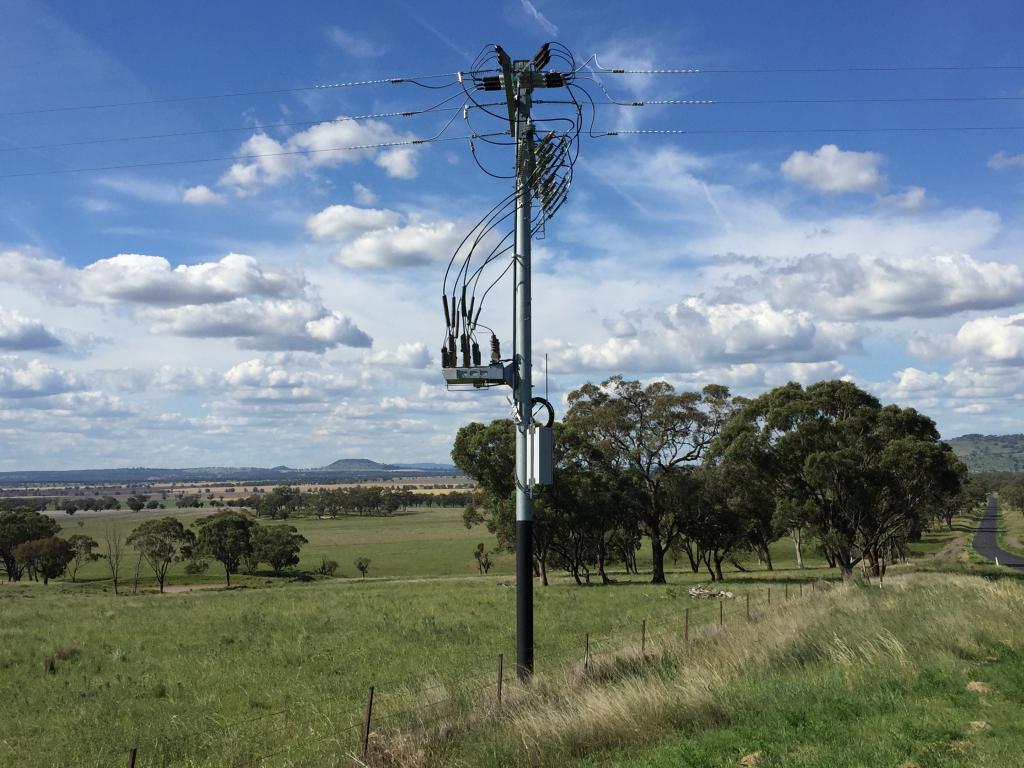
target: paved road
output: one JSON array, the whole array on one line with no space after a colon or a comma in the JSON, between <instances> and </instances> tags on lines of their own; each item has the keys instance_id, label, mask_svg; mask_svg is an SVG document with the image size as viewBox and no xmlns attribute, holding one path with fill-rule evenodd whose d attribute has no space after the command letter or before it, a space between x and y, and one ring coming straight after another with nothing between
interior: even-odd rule
<instances>
[{"instance_id":1,"label":"paved road","mask_svg":"<svg viewBox=\"0 0 1024 768\"><path fill-rule=\"evenodd\" d=\"M998 503L994 497L990 495L986 511L976 531L973 543L974 549L984 557L993 560L997 558L1001 565L1024 569L1024 557L1010 553L1000 548L997 543L998 515Z\"/></svg>"}]
</instances>

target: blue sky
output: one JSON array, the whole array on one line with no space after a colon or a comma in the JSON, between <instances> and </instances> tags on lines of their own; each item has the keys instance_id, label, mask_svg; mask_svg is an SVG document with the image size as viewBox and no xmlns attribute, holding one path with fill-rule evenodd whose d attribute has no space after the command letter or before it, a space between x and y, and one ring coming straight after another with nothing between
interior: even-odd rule
<instances>
[{"instance_id":1,"label":"blue sky","mask_svg":"<svg viewBox=\"0 0 1024 768\"><path fill-rule=\"evenodd\" d=\"M848 132L850 128L1024 126L1024 69L864 71L857 67L1019 66L1020 4L904 3L579 3L515 0L486 4L306 3L284 12L273 3L52 3L0 0L5 30L0 66L0 468L321 464L346 455L392 460L445 460L459 424L507 414L506 392L447 393L438 376L441 274L458 240L511 187L477 169L465 140L360 151L302 153L308 150L433 136L453 114L445 138L467 135L460 112L339 122L337 118L428 107L457 91L388 84L88 109L64 108L466 71L480 48L495 41L522 58L552 38L605 67L730 69L824 68L846 71L648 75L580 74L622 100L703 99L749 103L595 108L598 129L688 129L689 135L584 138L568 201L535 245L535 352L548 355L553 400L579 383L617 373L692 387L719 381L746 395L786 382L846 376L888 401L917 406L935 418L944 434L1021 432L1024 272L1021 267L1024 130ZM510 288L501 285L485 317L510 346ZM512 158L500 147L485 154L493 169L507 169ZM801 129L776 133L699 133L725 130ZM951 97L1002 97L998 100L919 101ZM205 158L236 158L189 164L158 163ZM484 117L472 129L502 129Z\"/></svg>"}]
</instances>

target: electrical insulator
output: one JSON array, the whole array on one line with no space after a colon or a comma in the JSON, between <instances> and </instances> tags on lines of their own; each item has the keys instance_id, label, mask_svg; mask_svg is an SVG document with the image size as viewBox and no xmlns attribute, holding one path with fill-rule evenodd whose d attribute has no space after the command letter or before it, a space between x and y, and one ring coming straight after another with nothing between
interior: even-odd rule
<instances>
[{"instance_id":1,"label":"electrical insulator","mask_svg":"<svg viewBox=\"0 0 1024 768\"><path fill-rule=\"evenodd\" d=\"M450 365L448 352L447 348L443 346L441 350L442 360L442 367L445 368L454 367Z\"/></svg>"},{"instance_id":2,"label":"electrical insulator","mask_svg":"<svg viewBox=\"0 0 1024 768\"><path fill-rule=\"evenodd\" d=\"M455 339L453 334L449 334L448 345L448 357L452 367L458 366L456 365L458 360L456 352L456 346Z\"/></svg>"},{"instance_id":3,"label":"electrical insulator","mask_svg":"<svg viewBox=\"0 0 1024 768\"><path fill-rule=\"evenodd\" d=\"M500 361L501 355L499 340L496 335L492 333L490 340L490 349L491 361L494 362Z\"/></svg>"},{"instance_id":4,"label":"electrical insulator","mask_svg":"<svg viewBox=\"0 0 1024 768\"><path fill-rule=\"evenodd\" d=\"M475 340L472 344L472 350L473 366L481 366L481 353L479 345Z\"/></svg>"},{"instance_id":5,"label":"electrical insulator","mask_svg":"<svg viewBox=\"0 0 1024 768\"><path fill-rule=\"evenodd\" d=\"M470 367L471 364L469 338L465 333L460 336L460 343L464 368L465 367Z\"/></svg>"}]
</instances>

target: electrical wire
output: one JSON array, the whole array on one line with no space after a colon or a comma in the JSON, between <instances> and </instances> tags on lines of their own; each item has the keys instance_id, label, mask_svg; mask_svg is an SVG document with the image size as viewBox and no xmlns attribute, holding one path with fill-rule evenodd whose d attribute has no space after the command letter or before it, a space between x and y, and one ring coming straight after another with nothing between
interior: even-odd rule
<instances>
[{"instance_id":1,"label":"electrical wire","mask_svg":"<svg viewBox=\"0 0 1024 768\"><path fill-rule=\"evenodd\" d=\"M946 65L930 66L908 65L880 66L810 67L748 68L683 68L641 69L611 68L602 66L594 53L592 57L596 70L605 74L689 75L704 74L761 74L826 73L883 72L938 72L961 71L1015 71L1024 70L1024 65Z\"/></svg>"},{"instance_id":2,"label":"electrical wire","mask_svg":"<svg viewBox=\"0 0 1024 768\"><path fill-rule=\"evenodd\" d=\"M737 128L715 129L639 129L602 131L592 134L594 138L628 135L662 135L769 134L845 133L925 132L983 132L1016 131L1024 130L1024 125L1004 125L1000 126L901 126L879 127L829 127L807 128Z\"/></svg>"},{"instance_id":3,"label":"electrical wire","mask_svg":"<svg viewBox=\"0 0 1024 768\"><path fill-rule=\"evenodd\" d=\"M192 95L141 100L48 107L0 112L0 117L5 117L66 112L175 103L266 95L279 95L322 90L328 90L388 84L401 84L408 83L427 88L440 88L454 86L457 81L441 86L430 86L419 81L446 78L457 78L461 75L470 74L477 74L481 71L469 72L455 72L407 77L392 77L320 84L287 88L225 92L212 94Z\"/></svg>"},{"instance_id":4,"label":"electrical wire","mask_svg":"<svg viewBox=\"0 0 1024 768\"><path fill-rule=\"evenodd\" d=\"M0 174L0 179L70 174L155 167L159 167L229 161L251 160L260 158L316 154L320 153L379 149L454 141L461 141L481 136L462 136L446 137L437 135L432 137L385 142L315 149L285 150L279 152L174 160L144 162L127 164L22 172L7 174Z\"/></svg>"},{"instance_id":5,"label":"electrical wire","mask_svg":"<svg viewBox=\"0 0 1024 768\"><path fill-rule=\"evenodd\" d=\"M229 127L151 134L91 139L46 144L0 147L0 152L12 152L125 142L252 131L261 132L270 129L300 127L324 124L337 124L355 121L409 117L438 113L459 112L466 106L446 107L442 106L462 94L454 94L446 99L432 106L408 110L372 113L368 114L298 121L279 122L245 126Z\"/></svg>"}]
</instances>

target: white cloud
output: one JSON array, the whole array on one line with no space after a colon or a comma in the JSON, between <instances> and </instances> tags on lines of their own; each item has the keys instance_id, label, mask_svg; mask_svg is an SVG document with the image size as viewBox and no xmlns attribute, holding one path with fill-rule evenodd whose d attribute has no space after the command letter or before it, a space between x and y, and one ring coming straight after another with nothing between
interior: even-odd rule
<instances>
[{"instance_id":1,"label":"white cloud","mask_svg":"<svg viewBox=\"0 0 1024 768\"><path fill-rule=\"evenodd\" d=\"M340 265L353 268L393 268L423 265L449 258L462 239L453 221L424 222L420 221L410 221L406 224L366 232L341 248L333 259Z\"/></svg>"},{"instance_id":2,"label":"white cloud","mask_svg":"<svg viewBox=\"0 0 1024 768\"><path fill-rule=\"evenodd\" d=\"M422 369L429 367L434 362L426 345L421 342L400 344L396 349L384 349L375 351L367 355L366 364L399 368Z\"/></svg>"},{"instance_id":3,"label":"white cloud","mask_svg":"<svg viewBox=\"0 0 1024 768\"><path fill-rule=\"evenodd\" d=\"M555 340L545 340L541 346L551 353L552 366L561 371L579 371L583 370L684 372L698 369L710 363L774 362L787 363L807 363L829 361L842 354L860 351L859 331L854 325L843 323L817 322L805 311L774 309L764 301L747 304L730 303L712 304L698 297L690 297L671 306L659 316L660 325L638 330L636 337L610 339L598 344L575 345Z\"/></svg>"},{"instance_id":4,"label":"white cloud","mask_svg":"<svg viewBox=\"0 0 1024 768\"><path fill-rule=\"evenodd\" d=\"M345 120L343 115L336 120L320 123L281 141L262 133L253 134L238 150L239 158L220 179L220 184L240 194L250 194L263 187L277 184L297 174L323 167L333 167L370 158L395 178L409 179L416 176L416 152L412 147L352 149L348 148L411 140L411 134L397 132L388 124L378 120Z\"/></svg>"},{"instance_id":5,"label":"white cloud","mask_svg":"<svg viewBox=\"0 0 1024 768\"><path fill-rule=\"evenodd\" d=\"M376 203L379 196L366 186L357 182L353 184L353 194L356 200L359 204L368 206Z\"/></svg>"},{"instance_id":6,"label":"white cloud","mask_svg":"<svg viewBox=\"0 0 1024 768\"><path fill-rule=\"evenodd\" d=\"M1024 362L1024 313L1012 315L975 318L964 323L954 336L954 348L958 354L967 359L984 361L1004 365L1019 365Z\"/></svg>"},{"instance_id":7,"label":"white cloud","mask_svg":"<svg viewBox=\"0 0 1024 768\"><path fill-rule=\"evenodd\" d=\"M362 208L340 204L330 206L308 218L306 222L306 230L317 239L345 239L370 230L394 227L399 223L399 214L393 211L369 208Z\"/></svg>"},{"instance_id":8,"label":"white cloud","mask_svg":"<svg viewBox=\"0 0 1024 768\"><path fill-rule=\"evenodd\" d=\"M917 186L912 186L900 193L880 197L880 201L884 204L907 211L914 211L923 209L927 204L926 191L923 187Z\"/></svg>"},{"instance_id":9,"label":"white cloud","mask_svg":"<svg viewBox=\"0 0 1024 768\"><path fill-rule=\"evenodd\" d=\"M878 153L840 150L836 145L826 144L814 152L796 151L782 163L781 170L787 178L803 183L819 191L831 193L875 191L885 186L885 178L880 174L879 167L883 159Z\"/></svg>"},{"instance_id":10,"label":"white cloud","mask_svg":"<svg viewBox=\"0 0 1024 768\"><path fill-rule=\"evenodd\" d=\"M270 402L292 401L297 402L321 402L332 396L353 391L357 388L355 382L340 374L301 370L293 370L259 359L252 359L234 366L225 373L224 380L235 398L243 402L265 401Z\"/></svg>"},{"instance_id":11,"label":"white cloud","mask_svg":"<svg viewBox=\"0 0 1024 768\"><path fill-rule=\"evenodd\" d=\"M247 298L239 298L226 303L184 306L164 309L149 309L143 315L152 322L153 332L196 338L233 338L241 349L321 351L341 345L355 347L370 347L372 339L348 317L335 314L324 308L319 302L306 299L289 299L254 301Z\"/></svg>"},{"instance_id":12,"label":"white cloud","mask_svg":"<svg viewBox=\"0 0 1024 768\"><path fill-rule=\"evenodd\" d=\"M99 186L142 201L172 204L181 201L182 193L179 185L167 182L128 175L98 177L94 182Z\"/></svg>"},{"instance_id":13,"label":"white cloud","mask_svg":"<svg viewBox=\"0 0 1024 768\"><path fill-rule=\"evenodd\" d=\"M1024 301L1024 270L1015 265L996 262L981 262L964 253L930 253L893 257L854 253L838 256L823 252L800 257L778 266L770 266L746 278L746 284L753 284L776 307L803 307L825 317L852 320L868 318L939 317L966 310L1005 307Z\"/></svg>"},{"instance_id":14,"label":"white cloud","mask_svg":"<svg viewBox=\"0 0 1024 768\"><path fill-rule=\"evenodd\" d=\"M0 350L13 351L44 350L54 350L63 346L63 342L51 331L45 327L41 321L30 318L15 310L8 310L0 305Z\"/></svg>"},{"instance_id":15,"label":"white cloud","mask_svg":"<svg viewBox=\"0 0 1024 768\"><path fill-rule=\"evenodd\" d=\"M378 57L384 54L387 50L386 46L381 45L364 36L351 33L337 26L330 26L327 30L327 36L333 44L349 56L356 58Z\"/></svg>"},{"instance_id":16,"label":"white cloud","mask_svg":"<svg viewBox=\"0 0 1024 768\"><path fill-rule=\"evenodd\" d=\"M195 205L210 205L223 204L227 201L223 195L212 190L205 185L200 184L192 187L186 188L182 194L182 201L188 204Z\"/></svg>"},{"instance_id":17,"label":"white cloud","mask_svg":"<svg viewBox=\"0 0 1024 768\"><path fill-rule=\"evenodd\" d=\"M522 7L530 17L534 19L545 33L556 38L558 34L558 28L543 15L537 8L531 0L521 0Z\"/></svg>"},{"instance_id":18,"label":"white cloud","mask_svg":"<svg viewBox=\"0 0 1024 768\"><path fill-rule=\"evenodd\" d=\"M1020 154L1012 155L1003 150L1001 150L991 157L987 163L988 167L994 170L1001 170L1018 167L1024 167L1024 153Z\"/></svg>"},{"instance_id":19,"label":"white cloud","mask_svg":"<svg viewBox=\"0 0 1024 768\"><path fill-rule=\"evenodd\" d=\"M0 398L28 398L43 397L76 391L84 388L83 381L72 373L51 367L38 360L31 360L27 364L18 365L16 360L14 365L0 365Z\"/></svg>"}]
</instances>

